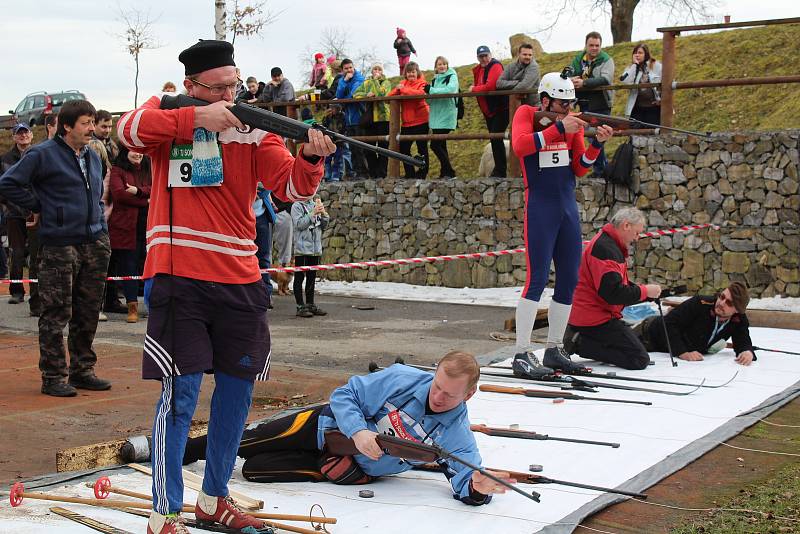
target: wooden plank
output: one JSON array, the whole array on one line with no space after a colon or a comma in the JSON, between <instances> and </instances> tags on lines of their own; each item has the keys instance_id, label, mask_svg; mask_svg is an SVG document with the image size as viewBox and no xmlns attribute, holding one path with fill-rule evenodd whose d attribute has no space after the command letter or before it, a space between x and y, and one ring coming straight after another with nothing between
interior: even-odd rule
<instances>
[{"instance_id":1,"label":"wooden plank","mask_svg":"<svg viewBox=\"0 0 800 534\"><path fill-rule=\"evenodd\" d=\"M258 510L263 509L265 503L261 500L257 500L234 490L229 490L230 496L234 498L239 505L248 510ZM202 477L183 469L184 485L199 492L202 488ZM152 469L140 464L131 463L126 466L152 477Z\"/></svg>"},{"instance_id":2,"label":"wooden plank","mask_svg":"<svg viewBox=\"0 0 800 534\"><path fill-rule=\"evenodd\" d=\"M785 18L781 19L770 19L754 21L732 22L701 25L695 25L657 28L656 31L660 33L665 33L704 30L719 29L727 29L748 27L790 24L796 24L800 23L800 18Z\"/></svg>"}]
</instances>

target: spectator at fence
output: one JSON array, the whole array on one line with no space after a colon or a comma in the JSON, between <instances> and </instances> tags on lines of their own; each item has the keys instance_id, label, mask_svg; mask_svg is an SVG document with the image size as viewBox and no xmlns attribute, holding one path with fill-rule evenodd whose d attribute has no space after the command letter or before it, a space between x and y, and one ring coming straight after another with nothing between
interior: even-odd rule
<instances>
[{"instance_id":1,"label":"spectator at fence","mask_svg":"<svg viewBox=\"0 0 800 534\"><path fill-rule=\"evenodd\" d=\"M338 143L334 154L329 155L325 160L324 180L327 182L339 182L343 178L344 172L344 155L347 150L347 143ZM322 122L323 126L332 131L339 133L345 132L345 116L340 105L331 105L325 112Z\"/></svg>"},{"instance_id":2,"label":"spectator at fence","mask_svg":"<svg viewBox=\"0 0 800 534\"><path fill-rule=\"evenodd\" d=\"M322 91L320 97L324 100L331 100L336 98L336 93L338 86L338 84L343 75L341 65L341 61L338 60L332 55L327 58L327 64L326 79L328 79L328 88Z\"/></svg>"},{"instance_id":3,"label":"spectator at fence","mask_svg":"<svg viewBox=\"0 0 800 534\"><path fill-rule=\"evenodd\" d=\"M107 390L112 384L95 376L94 369L97 357L92 347L103 296L102 290L110 253L109 241L101 197L102 177L99 157L87 147L94 129L95 108L86 100L72 100L63 104L58 116L58 133L54 139L34 146L0 178L0 195L25 208L40 214L40 260L39 287L41 302L41 314L39 321L40 369L42 373L42 393L59 397L76 396L76 389ZM67 368L63 331L68 322L70 361ZM69 385L65 380L69 375Z\"/></svg>"},{"instance_id":4,"label":"spectator at fence","mask_svg":"<svg viewBox=\"0 0 800 534\"><path fill-rule=\"evenodd\" d=\"M266 84L257 80L258 79L250 75L245 82L245 91L237 96L236 101L237 103L242 102L253 104L257 103L263 92Z\"/></svg>"},{"instance_id":5,"label":"spectator at fence","mask_svg":"<svg viewBox=\"0 0 800 534\"><path fill-rule=\"evenodd\" d=\"M417 55L417 53L413 45L407 35L405 30L398 27L396 30L396 38L392 46L396 49L400 73L401 77L405 72L405 66L409 63L411 54Z\"/></svg>"},{"instance_id":6,"label":"spectator at fence","mask_svg":"<svg viewBox=\"0 0 800 534\"><path fill-rule=\"evenodd\" d=\"M102 109L97 111L97 117L94 134L95 138L102 142L106 150L109 163L113 163L116 159L119 153L119 148L115 141L111 138L111 133L113 126L113 121L111 113Z\"/></svg>"},{"instance_id":7,"label":"spectator at fence","mask_svg":"<svg viewBox=\"0 0 800 534\"><path fill-rule=\"evenodd\" d=\"M162 87L162 92L167 93L177 93L177 89L174 83L170 81L166 81Z\"/></svg>"},{"instance_id":8,"label":"spectator at fence","mask_svg":"<svg viewBox=\"0 0 800 534\"><path fill-rule=\"evenodd\" d=\"M257 247L256 256L258 260L259 269L263 270L271 268L272 260L272 244L273 226L275 219L275 213L271 198L271 191L264 189L263 184L259 184L257 195L253 205L253 209L256 219L256 236L255 243ZM269 272L262 272L261 275L265 286L268 298L268 308L273 310L272 295L272 283Z\"/></svg>"},{"instance_id":9,"label":"spectator at fence","mask_svg":"<svg viewBox=\"0 0 800 534\"><path fill-rule=\"evenodd\" d=\"M597 91L592 89L598 87L611 84L614 79L615 64L613 60L605 51L601 50L602 36L594 31L587 34L585 40L585 49L577 54L571 64L574 76L571 78L575 87L579 106L581 110L610 116L614 93L610 90ZM602 148L593 166L595 175L600 176L609 162Z\"/></svg>"},{"instance_id":10,"label":"spectator at fence","mask_svg":"<svg viewBox=\"0 0 800 534\"><path fill-rule=\"evenodd\" d=\"M294 227L293 231L295 263L295 267L319 265L322 253L322 232L329 222L330 218L321 200L317 198L295 202L290 210ZM307 318L316 315L322 316L328 314L314 303L316 271L310 270L296 272L294 276L293 291L297 307L297 316ZM305 279L305 294L302 288Z\"/></svg>"},{"instance_id":11,"label":"spectator at fence","mask_svg":"<svg viewBox=\"0 0 800 534\"><path fill-rule=\"evenodd\" d=\"M494 59L488 46L482 45L477 48L478 65L472 69L474 79L473 84L469 89L470 92L480 92L495 91L497 81L503 72L503 66L498 60ZM509 121L508 110L508 96L479 96L477 101L485 120L489 133L505 133ZM491 139L492 152L494 161L494 168L490 176L495 177L506 177L506 151L503 139Z\"/></svg>"},{"instance_id":12,"label":"spectator at fence","mask_svg":"<svg viewBox=\"0 0 800 534\"><path fill-rule=\"evenodd\" d=\"M260 102L269 103L290 102L295 100L295 94L293 86L290 81L285 78L280 67L273 67L270 72L271 78L270 82L266 84L259 99ZM271 109L276 113L287 116L287 106L276 106Z\"/></svg>"},{"instance_id":13,"label":"spectator at fence","mask_svg":"<svg viewBox=\"0 0 800 534\"><path fill-rule=\"evenodd\" d=\"M569 318L569 324L564 335L564 353L567 360L571 353L631 370L646 369L650 361L648 351L635 334L632 328L622 321L623 307L643 302L648 298L658 298L662 288L657 284L636 284L629 280L627 262L630 250L637 240L644 227L646 217L639 209L629 207L619 210L584 249L580 263L579 278L574 294L574 302Z\"/></svg>"},{"instance_id":14,"label":"spectator at fence","mask_svg":"<svg viewBox=\"0 0 800 534\"><path fill-rule=\"evenodd\" d=\"M293 223L291 215L292 202L282 201L279 198L271 197L275 208L275 222L273 226L273 240L275 251L275 256L278 266L283 267L287 267L292 264L293 248ZM280 272L273 276L277 283L277 293L280 295L289 295L289 283L292 277L292 273Z\"/></svg>"},{"instance_id":15,"label":"spectator at fence","mask_svg":"<svg viewBox=\"0 0 800 534\"><path fill-rule=\"evenodd\" d=\"M661 63L652 57L648 46L644 43L639 43L634 48L632 54L632 63L624 72L620 78L621 82L630 84L651 83L661 82L662 68ZM633 119L653 124L660 124L661 98L659 88L642 88L631 90L626 104L625 115Z\"/></svg>"},{"instance_id":16,"label":"spectator at fence","mask_svg":"<svg viewBox=\"0 0 800 534\"><path fill-rule=\"evenodd\" d=\"M6 227L11 257L11 262L9 272L11 279L23 279L27 247L28 243L26 221L31 214L30 210L20 206L6 199L4 203ZM21 160L23 155L32 146L33 134L27 123L19 123L12 128L12 136L14 144L9 151L2 156L2 172L4 173ZM25 286L21 283L12 283L9 287L10 296L8 304L18 304L24 302L25 294Z\"/></svg>"},{"instance_id":17,"label":"spectator at fence","mask_svg":"<svg viewBox=\"0 0 800 534\"><path fill-rule=\"evenodd\" d=\"M540 79L539 67L533 56L533 46L529 43L522 43L518 49L517 60L508 64L496 83L497 90L528 90L533 91L526 95L519 95L522 103L534 106L539 106L539 99L537 90Z\"/></svg>"},{"instance_id":18,"label":"spectator at fence","mask_svg":"<svg viewBox=\"0 0 800 534\"><path fill-rule=\"evenodd\" d=\"M429 133L429 106L425 99L411 99L401 101L401 114L402 118L401 135L425 135ZM416 62L410 62L405 65L404 78L397 86L390 91L389 95L425 95L426 81ZM417 169L412 165L404 163L405 179L425 179L428 171L428 141L419 139L416 143L418 155L424 159L425 165ZM411 147L414 141L401 141L399 144L400 152L407 155L411 155Z\"/></svg>"},{"instance_id":19,"label":"spectator at fence","mask_svg":"<svg viewBox=\"0 0 800 534\"><path fill-rule=\"evenodd\" d=\"M327 89L329 80L326 78L327 70L327 66L324 55L321 53L316 53L314 56L314 64L310 73L309 86L313 89L322 90Z\"/></svg>"},{"instance_id":20,"label":"spectator at fence","mask_svg":"<svg viewBox=\"0 0 800 534\"><path fill-rule=\"evenodd\" d=\"M355 69L353 62L349 59L344 59L341 64L343 75L340 79L336 91L336 99L352 99L356 90L364 83L364 76ZM358 103L348 103L343 106L345 121L345 127L344 134L351 137L357 135L362 112L362 105ZM355 146L348 146L351 157L352 171L356 178L368 176L366 163L362 149ZM345 153L344 158L347 162L347 154Z\"/></svg>"},{"instance_id":21,"label":"spectator at fence","mask_svg":"<svg viewBox=\"0 0 800 534\"><path fill-rule=\"evenodd\" d=\"M390 106L386 100L378 102L365 102L360 122L362 135L388 135L389 129ZM371 69L371 77L366 79L362 85L355 91L354 98L362 98L383 97L388 95L391 89L391 83L385 78L383 65L375 63ZM381 178L386 177L388 162L386 157L370 151L363 151L367 164L370 178ZM371 143L384 148L388 148L388 141L376 141Z\"/></svg>"},{"instance_id":22,"label":"spectator at fence","mask_svg":"<svg viewBox=\"0 0 800 534\"><path fill-rule=\"evenodd\" d=\"M139 152L129 150L123 145L111 171L110 190L115 208L112 212L108 222L109 232L112 252L113 276L140 276L138 255L137 228L139 223L140 209L148 205L152 182L150 159ZM117 283L122 286L127 308L127 323L135 323L139 320L138 297L139 282L135 280L127 280Z\"/></svg>"},{"instance_id":23,"label":"spectator at fence","mask_svg":"<svg viewBox=\"0 0 800 534\"><path fill-rule=\"evenodd\" d=\"M457 117L458 111L456 98L440 98L438 99L430 99L428 103L430 107L430 127L433 134L448 134L457 128ZM444 56L438 56L435 61L435 75L430 85L426 85L425 92L432 95L437 94L459 93L459 85L458 76L455 70L449 67L449 62ZM440 178L455 178L455 172L451 164L445 140L432 140L430 146L440 163Z\"/></svg>"}]
</instances>

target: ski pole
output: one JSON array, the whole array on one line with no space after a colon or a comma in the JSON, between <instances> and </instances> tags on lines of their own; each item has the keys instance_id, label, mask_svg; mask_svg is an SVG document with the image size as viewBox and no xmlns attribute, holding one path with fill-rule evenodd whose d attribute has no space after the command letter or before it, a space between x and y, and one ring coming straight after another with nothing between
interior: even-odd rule
<instances>
[{"instance_id":1,"label":"ski pole","mask_svg":"<svg viewBox=\"0 0 800 534\"><path fill-rule=\"evenodd\" d=\"M152 502L152 496L147 494L141 493L112 486L110 479L105 476L100 478L93 484L90 482L86 482L86 486L94 489L95 497L99 499L106 499L112 493L136 498ZM330 524L335 524L337 520L332 518L291 514L275 514L259 512L247 512L250 516L261 519L270 519L292 521L305 521ZM193 506L184 503L183 508L194 510Z\"/></svg>"}]
</instances>

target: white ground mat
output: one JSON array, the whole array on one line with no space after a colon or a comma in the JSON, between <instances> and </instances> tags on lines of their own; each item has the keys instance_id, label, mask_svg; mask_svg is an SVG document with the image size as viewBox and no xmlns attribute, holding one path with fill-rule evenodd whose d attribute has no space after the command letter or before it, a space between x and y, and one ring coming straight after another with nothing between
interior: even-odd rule
<instances>
[{"instance_id":1,"label":"white ground mat","mask_svg":"<svg viewBox=\"0 0 800 534\"><path fill-rule=\"evenodd\" d=\"M468 403L472 421L499 427L518 424L519 428L561 437L620 442L620 449L551 441L529 441L476 435L486 466L527 472L529 464L543 464L545 477L640 491L678 469L800 393L800 357L760 351L758 361L749 367L737 366L729 349L695 364L681 361L676 369L670 366L667 354L653 354L656 365L638 373L616 370L621 374L698 383L704 377L707 385L721 384L739 372L732 384L718 389L703 389L684 397L604 389L597 396L652 401L652 407L591 401L553 402L549 400L480 392ZM369 486L376 493L373 499L358 498L359 487L341 487L326 483L258 484L245 482L237 472L230 487L267 502L265 511L304 514L315 504L321 504L327 515L338 517L338 524L328 526L331 533L378 532L385 534L406 534L410 531L420 532L497 533L571 532L582 517L614 500L609 494L554 485L519 486L541 492L540 505L513 493L497 496L488 506L470 507L453 499L447 482L441 474L416 472L385 478ZM86 528L49 513L47 501L26 500L19 508L0 505L0 531L24 534L38 534L44 529L65 533L87 532ZM78 505L64 506L131 532L144 533L146 520L118 512ZM793 351L800 349L800 331L755 328L751 331L755 345ZM150 479L122 468L111 473L113 485L148 493ZM47 487L47 492L91 497L91 490L73 483ZM618 383L687 392L687 387L625 382ZM194 503L196 494L187 488L185 502ZM188 467L202 474L202 462ZM516 385L502 379L485 383ZM596 366L596 371L609 371L613 368ZM762 411L740 416L760 406ZM548 389L522 383L523 387Z\"/></svg>"}]
</instances>

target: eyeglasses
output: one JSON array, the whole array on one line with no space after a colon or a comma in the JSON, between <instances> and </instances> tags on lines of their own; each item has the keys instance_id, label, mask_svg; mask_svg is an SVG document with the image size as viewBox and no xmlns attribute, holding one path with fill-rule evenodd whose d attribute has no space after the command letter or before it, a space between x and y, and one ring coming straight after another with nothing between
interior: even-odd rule
<instances>
[{"instance_id":1,"label":"eyeglasses","mask_svg":"<svg viewBox=\"0 0 800 534\"><path fill-rule=\"evenodd\" d=\"M575 104L575 100L573 99L553 99L557 102L563 107L570 107Z\"/></svg>"},{"instance_id":2,"label":"eyeglasses","mask_svg":"<svg viewBox=\"0 0 800 534\"><path fill-rule=\"evenodd\" d=\"M722 293L721 292L718 296L718 300L719 300L724 304L729 307L734 307L734 303L732 299L727 297Z\"/></svg>"},{"instance_id":3,"label":"eyeglasses","mask_svg":"<svg viewBox=\"0 0 800 534\"><path fill-rule=\"evenodd\" d=\"M192 78L189 80L200 86L204 87L208 89L212 95L223 95L226 91L230 91L231 93L235 93L241 82L238 80L234 84L218 85L209 85Z\"/></svg>"}]
</instances>

